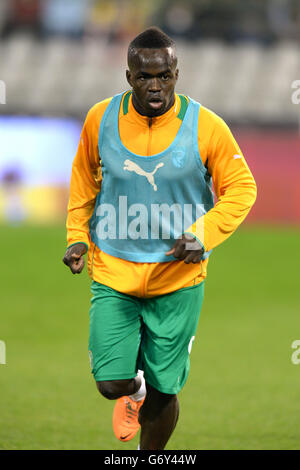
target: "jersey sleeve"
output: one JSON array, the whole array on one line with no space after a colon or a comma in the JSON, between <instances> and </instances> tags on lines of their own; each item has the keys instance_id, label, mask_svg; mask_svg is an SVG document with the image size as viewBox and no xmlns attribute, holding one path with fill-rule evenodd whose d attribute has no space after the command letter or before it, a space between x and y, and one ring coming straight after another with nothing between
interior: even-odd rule
<instances>
[{"instance_id":1,"label":"jersey sleeve","mask_svg":"<svg viewBox=\"0 0 300 470\"><path fill-rule=\"evenodd\" d=\"M98 148L98 139L100 123L106 108L109 103L110 98L97 104L89 111L83 126L76 155L73 162L72 168L67 220L66 224L67 230L67 243L68 247L76 243L85 243L89 249L90 244L89 227L89 221L93 213L94 208L97 195L101 188L101 166Z\"/></svg>"},{"instance_id":2,"label":"jersey sleeve","mask_svg":"<svg viewBox=\"0 0 300 470\"><path fill-rule=\"evenodd\" d=\"M199 137L199 147L202 160L206 165L209 173L212 177L215 192L217 199L216 205L190 227L185 231L196 237L204 247L206 252L214 248L223 242L234 232L247 216L256 199L257 190L254 178L238 145L229 128L221 118L208 110L204 110L205 116L211 124L203 127L208 130L206 139L203 141L201 134L203 135L203 128L200 123L198 131Z\"/></svg>"}]
</instances>

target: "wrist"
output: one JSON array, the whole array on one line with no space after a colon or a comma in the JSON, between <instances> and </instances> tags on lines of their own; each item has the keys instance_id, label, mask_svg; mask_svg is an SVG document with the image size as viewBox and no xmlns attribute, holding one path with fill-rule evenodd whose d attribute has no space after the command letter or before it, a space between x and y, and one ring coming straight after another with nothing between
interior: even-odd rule
<instances>
[{"instance_id":1,"label":"wrist","mask_svg":"<svg viewBox=\"0 0 300 470\"><path fill-rule=\"evenodd\" d=\"M81 245L85 245L86 249L86 253L88 251L89 247L89 246L86 242L78 241L79 242L75 242L67 246L67 249L71 248L73 246L81 244Z\"/></svg>"}]
</instances>

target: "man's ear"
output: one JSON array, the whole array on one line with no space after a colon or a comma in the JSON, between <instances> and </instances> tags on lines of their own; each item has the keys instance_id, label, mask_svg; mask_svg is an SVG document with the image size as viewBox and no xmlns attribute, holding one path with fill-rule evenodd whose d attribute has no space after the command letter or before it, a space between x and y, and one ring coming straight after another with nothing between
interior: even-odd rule
<instances>
[{"instance_id":1,"label":"man's ear","mask_svg":"<svg viewBox=\"0 0 300 470\"><path fill-rule=\"evenodd\" d=\"M126 77L127 81L132 88L131 74L129 70L126 70Z\"/></svg>"},{"instance_id":2,"label":"man's ear","mask_svg":"<svg viewBox=\"0 0 300 470\"><path fill-rule=\"evenodd\" d=\"M179 69L176 69L175 74L176 82L178 80L179 74Z\"/></svg>"}]
</instances>

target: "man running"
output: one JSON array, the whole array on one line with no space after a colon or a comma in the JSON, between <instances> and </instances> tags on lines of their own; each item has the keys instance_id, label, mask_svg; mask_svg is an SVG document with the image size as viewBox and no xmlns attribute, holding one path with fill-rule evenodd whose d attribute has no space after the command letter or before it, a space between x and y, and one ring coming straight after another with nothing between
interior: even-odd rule
<instances>
[{"instance_id":1,"label":"man running","mask_svg":"<svg viewBox=\"0 0 300 470\"><path fill-rule=\"evenodd\" d=\"M104 397L116 401L113 418L115 436L123 442L132 439L141 426L140 449L164 449L176 425L179 413L178 394L187 380L190 364L189 358L202 304L209 257L211 251L230 236L246 217L256 198L255 182L239 147L227 126L221 118L186 95L174 93L178 75L176 51L174 41L157 28L152 27L139 34L129 45L127 79L131 89L98 103L89 111L83 128L77 153L73 164L67 222L68 247L63 260L75 275L84 268L84 254L88 251L88 269L92 282L89 349L92 370L98 390ZM213 183L217 199L215 205L211 187Z\"/></svg>"}]
</instances>

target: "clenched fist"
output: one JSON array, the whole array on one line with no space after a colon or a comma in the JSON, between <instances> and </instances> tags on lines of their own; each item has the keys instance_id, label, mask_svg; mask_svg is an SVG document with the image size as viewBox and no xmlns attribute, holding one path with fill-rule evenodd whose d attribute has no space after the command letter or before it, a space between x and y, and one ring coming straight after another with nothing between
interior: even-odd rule
<instances>
[{"instance_id":1,"label":"clenched fist","mask_svg":"<svg viewBox=\"0 0 300 470\"><path fill-rule=\"evenodd\" d=\"M83 256L87 251L87 246L83 243L77 243L67 248L66 252L62 261L68 266L73 274L77 274L81 273L84 267L85 263Z\"/></svg>"},{"instance_id":2,"label":"clenched fist","mask_svg":"<svg viewBox=\"0 0 300 470\"><path fill-rule=\"evenodd\" d=\"M165 253L168 256L172 255L176 258L183 261L187 264L191 263L200 263L202 256L204 252L203 248L200 244L195 238L188 234L184 234L181 238L177 239L172 249Z\"/></svg>"}]
</instances>

